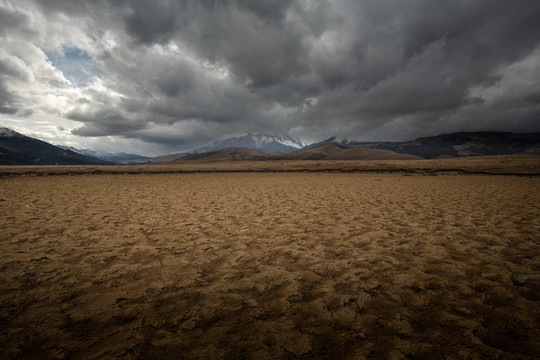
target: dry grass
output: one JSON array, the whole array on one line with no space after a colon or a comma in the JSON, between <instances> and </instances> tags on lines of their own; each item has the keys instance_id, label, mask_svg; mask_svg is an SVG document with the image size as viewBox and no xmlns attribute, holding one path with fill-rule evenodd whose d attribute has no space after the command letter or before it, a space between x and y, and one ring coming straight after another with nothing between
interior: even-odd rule
<instances>
[{"instance_id":1,"label":"dry grass","mask_svg":"<svg viewBox=\"0 0 540 360\"><path fill-rule=\"evenodd\" d=\"M170 162L142 165L77 166L0 166L0 176L35 175L64 175L87 174L123 174L217 172L322 172L326 171L337 172L371 172L424 173L428 174L439 173L492 174L540 175L540 155L511 155L507 156L486 156L444 159L420 160L296 160L270 161L238 161L208 162L190 161L175 163Z\"/></svg>"}]
</instances>

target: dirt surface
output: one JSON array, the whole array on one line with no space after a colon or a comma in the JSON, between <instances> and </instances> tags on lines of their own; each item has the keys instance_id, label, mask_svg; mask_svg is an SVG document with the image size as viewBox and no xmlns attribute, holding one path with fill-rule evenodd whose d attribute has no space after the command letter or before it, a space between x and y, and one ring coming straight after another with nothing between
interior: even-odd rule
<instances>
[{"instance_id":1,"label":"dirt surface","mask_svg":"<svg viewBox=\"0 0 540 360\"><path fill-rule=\"evenodd\" d=\"M299 173L96 174L43 176L6 176L0 179L0 351L1 359L30 358L42 359L99 358L147 359L186 358L306 358L361 359L365 358L534 359L540 352L540 281L529 281L522 286L512 284L512 273L540 274L540 178L523 176L374 174L354 173Z\"/></svg>"}]
</instances>

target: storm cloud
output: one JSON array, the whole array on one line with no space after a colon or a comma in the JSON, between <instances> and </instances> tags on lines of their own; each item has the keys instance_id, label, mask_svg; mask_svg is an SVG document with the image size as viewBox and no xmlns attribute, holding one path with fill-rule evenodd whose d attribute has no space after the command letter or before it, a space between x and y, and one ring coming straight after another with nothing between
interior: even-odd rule
<instances>
[{"instance_id":1,"label":"storm cloud","mask_svg":"<svg viewBox=\"0 0 540 360\"><path fill-rule=\"evenodd\" d=\"M46 129L69 128L50 137L75 144L92 138L95 144L106 138L130 139L135 144L146 143L145 151L154 153L187 150L217 139L249 132L272 132L293 135L310 142L335 135L357 140L402 140L445 132L478 130L528 132L540 132L540 84L535 80L540 71L540 4L534 1L476 0L435 1L282 0L268 1L231 0L145 1L22 0L0 2L0 120L7 125L44 133L43 117L49 122ZM86 80L79 82L67 70L66 62ZM76 51L84 55L84 62L77 64Z\"/></svg>"}]
</instances>

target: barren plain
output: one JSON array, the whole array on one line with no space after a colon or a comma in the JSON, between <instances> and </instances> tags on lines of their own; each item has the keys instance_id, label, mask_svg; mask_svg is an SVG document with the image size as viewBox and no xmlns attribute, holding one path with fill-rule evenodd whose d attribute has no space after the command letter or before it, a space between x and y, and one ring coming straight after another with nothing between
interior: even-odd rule
<instances>
[{"instance_id":1,"label":"barren plain","mask_svg":"<svg viewBox=\"0 0 540 360\"><path fill-rule=\"evenodd\" d=\"M519 287L512 282L512 273L540 274L540 183L538 159L519 167L504 159L457 165L449 161L378 163L329 162L316 166L255 163L195 165L165 169L159 165L143 167L60 167L5 167L0 170L0 301L0 358L75 359L273 358L394 359L408 358L533 359L540 353L540 282L531 280Z\"/></svg>"}]
</instances>

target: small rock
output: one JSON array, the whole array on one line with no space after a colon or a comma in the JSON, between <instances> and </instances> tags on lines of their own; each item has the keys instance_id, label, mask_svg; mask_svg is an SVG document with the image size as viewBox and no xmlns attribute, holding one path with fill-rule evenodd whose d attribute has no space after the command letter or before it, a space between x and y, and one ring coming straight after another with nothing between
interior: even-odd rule
<instances>
[{"instance_id":1,"label":"small rock","mask_svg":"<svg viewBox=\"0 0 540 360\"><path fill-rule=\"evenodd\" d=\"M381 211L390 211L390 209L386 207L381 209L383 210Z\"/></svg>"},{"instance_id":2,"label":"small rock","mask_svg":"<svg viewBox=\"0 0 540 360\"><path fill-rule=\"evenodd\" d=\"M45 260L49 260L48 257L44 256L40 258L34 258L29 261L38 261Z\"/></svg>"},{"instance_id":3,"label":"small rock","mask_svg":"<svg viewBox=\"0 0 540 360\"><path fill-rule=\"evenodd\" d=\"M26 274L30 274L34 271L35 267L33 266L29 266L29 267L24 270L24 271Z\"/></svg>"},{"instance_id":4,"label":"small rock","mask_svg":"<svg viewBox=\"0 0 540 360\"><path fill-rule=\"evenodd\" d=\"M179 255L183 253L181 251L177 251L173 254L175 255Z\"/></svg>"},{"instance_id":5,"label":"small rock","mask_svg":"<svg viewBox=\"0 0 540 360\"><path fill-rule=\"evenodd\" d=\"M524 285L527 281L531 280L540 281L540 274L529 274L516 273L512 274L512 280L515 285Z\"/></svg>"},{"instance_id":6,"label":"small rock","mask_svg":"<svg viewBox=\"0 0 540 360\"><path fill-rule=\"evenodd\" d=\"M512 274L512 281L513 281L515 285L523 285L529 280L529 276L525 275L521 273L516 273Z\"/></svg>"}]
</instances>

